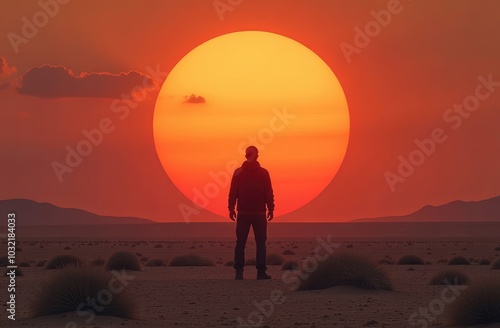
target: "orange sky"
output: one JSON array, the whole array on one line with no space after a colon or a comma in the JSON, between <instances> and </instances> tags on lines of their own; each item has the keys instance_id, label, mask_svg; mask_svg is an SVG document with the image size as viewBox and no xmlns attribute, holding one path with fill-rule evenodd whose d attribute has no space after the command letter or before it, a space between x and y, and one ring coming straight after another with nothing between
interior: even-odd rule
<instances>
[{"instance_id":1,"label":"orange sky","mask_svg":"<svg viewBox=\"0 0 500 328\"><path fill-rule=\"evenodd\" d=\"M0 182L0 199L23 198L50 202L63 207L77 207L101 214L139 216L161 221L182 221L178 206L189 201L166 176L156 153L153 137L153 112L159 89L153 79L162 79L190 51L202 43L217 36L236 31L261 30L280 34L302 43L322 58L340 80L349 106L350 124L349 146L342 166L334 179L319 196L298 211L278 218L284 221L341 221L363 217L406 214L426 204L440 204L457 199L477 200L500 195L499 151L500 93L498 86L480 87L487 80L500 81L500 44L496 35L500 25L497 16L500 6L497 1L403 1L397 6L394 1L246 1L219 16L211 0L169 1L89 1L74 1L51 8L52 15L45 26L38 1L9 2L0 14L0 82ZM401 156L407 160L418 147L414 141L431 138L434 129L441 129L447 138L407 178L390 186L386 180L387 172L397 174ZM53 162L64 163L69 147L75 149L88 135L93 136L90 154L60 180L53 171ZM374 16L387 20L380 10L392 10L390 21L366 39L355 38L357 27L373 26ZM455 104L473 105L477 87L485 96L471 112L452 108ZM226 219L202 211L191 217L192 221ZM23 36L23 32L31 32L14 48L7 35ZM360 47L347 58L341 49L347 44ZM22 26L35 16L40 26L33 30ZM261 155L260 161L265 168L271 159ZM93 129L102 129L102 139Z\"/></svg>"}]
</instances>

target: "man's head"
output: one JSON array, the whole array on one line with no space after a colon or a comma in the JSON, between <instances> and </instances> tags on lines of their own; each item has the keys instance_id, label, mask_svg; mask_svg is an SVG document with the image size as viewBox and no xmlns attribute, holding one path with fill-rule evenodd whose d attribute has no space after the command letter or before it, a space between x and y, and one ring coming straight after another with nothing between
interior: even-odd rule
<instances>
[{"instance_id":1,"label":"man's head","mask_svg":"<svg viewBox=\"0 0 500 328\"><path fill-rule=\"evenodd\" d=\"M251 146L247 147L245 152L245 156L248 162L249 161L256 161L258 157L258 149L254 146Z\"/></svg>"}]
</instances>

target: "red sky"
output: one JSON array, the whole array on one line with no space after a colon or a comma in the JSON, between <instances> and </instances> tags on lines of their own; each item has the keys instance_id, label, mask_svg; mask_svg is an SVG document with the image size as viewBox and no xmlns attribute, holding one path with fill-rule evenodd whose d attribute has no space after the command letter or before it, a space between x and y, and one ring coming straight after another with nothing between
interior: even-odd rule
<instances>
[{"instance_id":1,"label":"red sky","mask_svg":"<svg viewBox=\"0 0 500 328\"><path fill-rule=\"evenodd\" d=\"M428 204L442 204L456 199L477 200L500 195L500 110L500 43L498 39L500 4L496 1L451 0L389 1L290 1L246 0L219 15L212 0L146 1L70 1L55 8L55 1L45 0L53 11L47 20L38 1L12 1L4 5L0 17L0 139L0 199L25 198L52 203L59 206L82 208L99 214L137 216L160 221L183 221L178 205L191 201L178 191L163 170L154 147L152 124L155 101L158 91L151 79L164 77L185 54L200 44L217 36L236 31L259 30L277 33L298 41L312 50L326 62L337 76L345 92L350 112L350 138L346 156L338 174L321 194L300 210L277 219L285 221L342 221L363 217L406 214ZM414 139L430 138L436 128L447 136L411 175L390 187L386 180L387 172L397 174L400 157L407 159L417 147ZM82 131L95 129L100 123L108 132L86 158L60 181L54 172L52 162L65 162L68 146L74 148L84 137ZM151 87L143 101L127 106L118 98L144 82ZM378 28L373 15L388 8L394 12L379 30L371 30L369 40L355 39L357 29ZM223 221L227 219L202 211L190 221ZM472 111L462 110L463 117L459 123L457 113L446 112L465 100ZM365 41L348 59L341 47L356 46L356 41ZM24 26L34 18L40 26L34 31ZM261 164L266 167L266 158L260 157ZM478 87L480 100L474 97ZM484 87L487 80L496 81Z\"/></svg>"}]
</instances>

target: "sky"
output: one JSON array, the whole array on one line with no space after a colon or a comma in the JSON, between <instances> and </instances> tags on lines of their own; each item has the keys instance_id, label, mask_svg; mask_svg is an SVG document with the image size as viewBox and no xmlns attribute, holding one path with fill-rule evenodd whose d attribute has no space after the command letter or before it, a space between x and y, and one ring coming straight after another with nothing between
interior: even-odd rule
<instances>
[{"instance_id":1,"label":"sky","mask_svg":"<svg viewBox=\"0 0 500 328\"><path fill-rule=\"evenodd\" d=\"M497 1L449 0L391 1L264 0L242 1L214 0L150 1L42 0L6 2L0 14L0 105L0 199L24 198L65 207L81 208L101 215L134 216L160 221L225 221L229 219L196 206L164 168L164 160L155 147L155 109L164 81L175 80L168 75L186 55L206 41L232 32L259 31L275 33L298 42L316 54L331 70L342 87L348 107L348 144L340 166L331 179L320 181L327 187L301 207L274 220L285 222L345 221L360 218L408 214L428 204L437 205L456 200L475 201L500 195L500 105L500 43L498 38L500 5ZM322 154L321 147L308 147L302 139L296 143L303 146L281 155L292 163ZM212 100L206 91L185 94L183 105L209 107ZM260 163L269 169L272 179L276 159L269 151L260 153ZM185 171L210 172L201 156L195 157ZM234 145L226 142L214 149L214 153L234 152ZM275 209L291 207L282 191ZM226 190L220 188L216 206L223 209ZM287 98L279 104L292 109L301 101ZM300 185L290 185L296 195L303 191ZM221 66L212 55L209 67ZM303 89L307 89L311 79L304 78ZM299 115L296 121L303 125L306 119ZM306 176L312 166L297 174ZM227 99L238 100L232 92Z\"/></svg>"}]
</instances>

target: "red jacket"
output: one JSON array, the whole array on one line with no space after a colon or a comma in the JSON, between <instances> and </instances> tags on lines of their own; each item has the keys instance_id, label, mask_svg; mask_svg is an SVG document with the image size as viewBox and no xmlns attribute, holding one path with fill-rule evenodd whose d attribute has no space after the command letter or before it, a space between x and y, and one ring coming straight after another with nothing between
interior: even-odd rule
<instances>
[{"instance_id":1,"label":"red jacket","mask_svg":"<svg viewBox=\"0 0 500 328\"><path fill-rule=\"evenodd\" d=\"M260 166L259 161L245 161L240 168L236 169L232 177L228 200L228 207L230 211L233 210L237 202L237 210L245 212L265 212L267 205L267 210L272 211L274 210L274 196L270 176L268 171Z\"/></svg>"}]
</instances>

